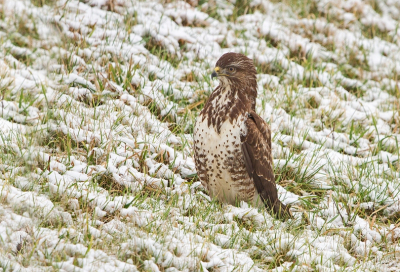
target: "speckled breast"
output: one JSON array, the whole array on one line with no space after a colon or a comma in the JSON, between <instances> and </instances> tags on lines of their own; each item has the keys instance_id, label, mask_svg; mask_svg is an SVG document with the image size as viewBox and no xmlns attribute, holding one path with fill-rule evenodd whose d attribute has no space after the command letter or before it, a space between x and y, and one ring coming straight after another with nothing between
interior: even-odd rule
<instances>
[{"instance_id":1,"label":"speckled breast","mask_svg":"<svg viewBox=\"0 0 400 272\"><path fill-rule=\"evenodd\" d=\"M208 191L211 196L218 198L221 202L233 204L237 201L245 200L246 201L253 200L255 195L257 195L254 185L247 173L241 149L241 144L240 135L246 135L247 131L244 122L247 115L242 115L231 123L228 119L222 124L219 134L214 126L208 126L208 120L200 115L197 120L194 130L194 143L195 159L198 175L203 185Z\"/></svg>"}]
</instances>

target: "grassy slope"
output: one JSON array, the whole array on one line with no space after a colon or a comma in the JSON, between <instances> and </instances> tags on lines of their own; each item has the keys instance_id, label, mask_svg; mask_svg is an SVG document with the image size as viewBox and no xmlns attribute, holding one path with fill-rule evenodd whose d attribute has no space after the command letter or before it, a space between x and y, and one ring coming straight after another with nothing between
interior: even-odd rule
<instances>
[{"instance_id":1,"label":"grassy slope","mask_svg":"<svg viewBox=\"0 0 400 272\"><path fill-rule=\"evenodd\" d=\"M185 271L246 271L251 270L304 271L321 270L344 271L397 269L399 210L398 148L400 91L397 81L399 47L396 20L399 7L375 1L348 4L331 2L287 0L282 3L238 1L234 4L222 1L154 3L109 1L98 7L72 1L54 3L46 0L18 1L21 5L14 7L0 0L0 96L1 100L0 167L0 266L6 271L30 269L111 271L116 270ZM210 82L209 75L218 56L229 50L245 53L254 58L260 75L258 111L271 125L274 135L274 153L277 182L284 188L282 198L301 199L292 206L296 219L285 222L275 221L266 211L253 209L244 204L240 207L224 206L206 196L196 178L192 160L191 137L193 122L216 82ZM195 17L186 16L187 9ZM163 29L175 30L167 34Z\"/></svg>"}]
</instances>

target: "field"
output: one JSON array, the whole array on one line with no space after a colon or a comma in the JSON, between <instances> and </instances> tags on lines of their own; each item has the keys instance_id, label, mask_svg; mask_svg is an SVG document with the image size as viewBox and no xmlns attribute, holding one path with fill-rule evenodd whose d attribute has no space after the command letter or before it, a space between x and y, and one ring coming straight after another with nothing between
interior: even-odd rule
<instances>
[{"instance_id":1,"label":"field","mask_svg":"<svg viewBox=\"0 0 400 272\"><path fill-rule=\"evenodd\" d=\"M400 2L388 0L345 1L329 0L229 0L146 1L126 0L0 0L0 268L4 271L341 271L400 271L400 163L399 152L400 130L400 29ZM193 158L192 135L196 117L219 81L210 77L215 63L222 54L231 51L242 53L253 59L258 71L257 112L270 124L273 134L273 154L276 180L280 199L291 206L294 219L280 221L270 216L265 209L257 209L244 202L237 207L223 204L209 197L197 177Z\"/></svg>"}]
</instances>

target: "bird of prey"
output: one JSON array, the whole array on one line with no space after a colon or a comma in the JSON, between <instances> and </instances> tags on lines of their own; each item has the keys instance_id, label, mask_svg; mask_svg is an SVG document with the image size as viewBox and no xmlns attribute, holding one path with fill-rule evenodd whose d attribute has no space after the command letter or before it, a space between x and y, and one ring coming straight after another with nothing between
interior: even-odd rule
<instances>
[{"instance_id":1,"label":"bird of prey","mask_svg":"<svg viewBox=\"0 0 400 272\"><path fill-rule=\"evenodd\" d=\"M257 93L256 70L252 60L241 54L231 52L222 55L216 64L212 77L219 77L219 85L210 96L203 109L198 116L194 129L194 146L195 162L199 178L211 197L215 197L221 202L234 205L241 201L248 202L257 207L266 205L270 212L279 218L286 218L291 216L288 207L282 203L278 198L273 169L273 161L271 151L271 132L268 125L255 111Z\"/></svg>"}]
</instances>

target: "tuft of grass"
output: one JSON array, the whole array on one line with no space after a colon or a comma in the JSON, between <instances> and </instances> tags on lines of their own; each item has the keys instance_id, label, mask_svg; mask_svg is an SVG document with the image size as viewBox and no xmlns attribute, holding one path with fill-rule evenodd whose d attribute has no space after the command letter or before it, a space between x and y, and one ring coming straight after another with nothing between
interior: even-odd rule
<instances>
[{"instance_id":1,"label":"tuft of grass","mask_svg":"<svg viewBox=\"0 0 400 272\"><path fill-rule=\"evenodd\" d=\"M78 62L77 61L73 59L73 54L69 54L68 56L63 56L58 59L59 63L63 65L67 72L69 73L73 72L75 67L78 66Z\"/></svg>"},{"instance_id":2,"label":"tuft of grass","mask_svg":"<svg viewBox=\"0 0 400 272\"><path fill-rule=\"evenodd\" d=\"M137 11L134 11L133 14L129 14L129 13L124 16L124 20L125 28L128 34L132 32L132 27L138 24L138 16Z\"/></svg>"},{"instance_id":3,"label":"tuft of grass","mask_svg":"<svg viewBox=\"0 0 400 272\"><path fill-rule=\"evenodd\" d=\"M320 103L316 100L314 96L310 97L308 100L307 98L306 105L304 105L308 108L313 109L315 109L319 107L320 105Z\"/></svg>"},{"instance_id":4,"label":"tuft of grass","mask_svg":"<svg viewBox=\"0 0 400 272\"><path fill-rule=\"evenodd\" d=\"M113 177L112 173L107 172L102 174L96 175L93 179L98 185L108 191L108 192L111 196L122 195L126 194L128 190L128 188L123 185L118 183Z\"/></svg>"},{"instance_id":5,"label":"tuft of grass","mask_svg":"<svg viewBox=\"0 0 400 272\"><path fill-rule=\"evenodd\" d=\"M369 67L367 58L366 57L368 53L365 51L367 50L362 47L360 48L347 48L345 54L347 61L347 62L350 66L360 68L365 71L370 71L370 67Z\"/></svg>"},{"instance_id":6,"label":"tuft of grass","mask_svg":"<svg viewBox=\"0 0 400 272\"><path fill-rule=\"evenodd\" d=\"M30 16L29 15L28 18L22 16L18 16L16 21L14 22L14 26L16 30L19 35L12 33L11 34L11 41L17 46L24 47L31 46L31 42L28 41L33 40L31 39L37 40L40 38L35 20Z\"/></svg>"},{"instance_id":7,"label":"tuft of grass","mask_svg":"<svg viewBox=\"0 0 400 272\"><path fill-rule=\"evenodd\" d=\"M218 6L216 0L209 0L211 1L203 0L199 0L198 3L198 5L202 11L206 13L211 17L218 20L221 20L221 17L218 12L219 7Z\"/></svg>"},{"instance_id":8,"label":"tuft of grass","mask_svg":"<svg viewBox=\"0 0 400 272\"><path fill-rule=\"evenodd\" d=\"M129 67L125 67L120 64L116 58L113 58L115 62L111 63L109 63L107 71L107 79L112 81L119 85L125 90L129 91L130 92L134 92L139 86L136 85L132 83L132 79L134 76L139 66L132 63L132 60L129 64Z\"/></svg>"},{"instance_id":9,"label":"tuft of grass","mask_svg":"<svg viewBox=\"0 0 400 272\"><path fill-rule=\"evenodd\" d=\"M182 61L183 60L179 58L175 55L169 52L162 43L153 37L149 34L143 36L143 40L145 44L145 48L152 54L156 56L161 60L168 61L173 67L177 68Z\"/></svg>"},{"instance_id":10,"label":"tuft of grass","mask_svg":"<svg viewBox=\"0 0 400 272\"><path fill-rule=\"evenodd\" d=\"M5 15L3 4L4 4L4 0L1 0L0 3L1 4L0 11L0 20L4 20L6 18ZM1 27L0 27L1 30L3 28Z\"/></svg>"},{"instance_id":11,"label":"tuft of grass","mask_svg":"<svg viewBox=\"0 0 400 272\"><path fill-rule=\"evenodd\" d=\"M395 42L395 36L388 31L384 31L380 30L378 26L374 24L373 25L367 26L363 25L361 28L361 32L363 36L369 39L373 39L374 37L378 37L383 40L391 43Z\"/></svg>"},{"instance_id":12,"label":"tuft of grass","mask_svg":"<svg viewBox=\"0 0 400 272\"><path fill-rule=\"evenodd\" d=\"M312 0L285 0L281 1L275 0L270 1L276 3L280 3L283 5L281 6L289 7L298 17L303 18L313 17L316 18L323 16L324 14L318 10L318 6L317 5L318 1Z\"/></svg>"},{"instance_id":13,"label":"tuft of grass","mask_svg":"<svg viewBox=\"0 0 400 272\"><path fill-rule=\"evenodd\" d=\"M49 147L49 148L55 152L59 151L64 152L68 152L66 153L72 154L72 149L77 146L77 144L72 138L69 134L65 134L61 132L53 131L47 131L45 135L45 137L39 138L40 142L39 141L40 145Z\"/></svg>"},{"instance_id":14,"label":"tuft of grass","mask_svg":"<svg viewBox=\"0 0 400 272\"><path fill-rule=\"evenodd\" d=\"M56 1L50 0L31 0L31 2L34 6L38 7L42 7L46 5L51 6L53 6L55 2Z\"/></svg>"},{"instance_id":15,"label":"tuft of grass","mask_svg":"<svg viewBox=\"0 0 400 272\"><path fill-rule=\"evenodd\" d=\"M350 65L346 63L346 64L339 65L338 72L339 70L342 74L344 76L351 79L355 79L360 77L359 72L360 71Z\"/></svg>"},{"instance_id":16,"label":"tuft of grass","mask_svg":"<svg viewBox=\"0 0 400 272\"><path fill-rule=\"evenodd\" d=\"M382 15L382 10L380 6L380 2L377 0L366 0L365 2L370 5L373 10L380 15Z\"/></svg>"},{"instance_id":17,"label":"tuft of grass","mask_svg":"<svg viewBox=\"0 0 400 272\"><path fill-rule=\"evenodd\" d=\"M236 0L234 4L234 6L232 14L229 18L231 21L236 21L237 18L243 15L252 14L257 10L261 12L262 13L264 12L263 7L262 5L252 5L252 1L248 0Z\"/></svg>"},{"instance_id":18,"label":"tuft of grass","mask_svg":"<svg viewBox=\"0 0 400 272\"><path fill-rule=\"evenodd\" d=\"M11 85L12 87L12 83L11 81L9 82L0 81L0 100L7 100L9 101L14 99L15 97L16 96L12 95L12 91L10 89ZM5 77L8 75L6 74L3 76Z\"/></svg>"},{"instance_id":19,"label":"tuft of grass","mask_svg":"<svg viewBox=\"0 0 400 272\"><path fill-rule=\"evenodd\" d=\"M256 68L258 74L268 74L276 76L280 78L280 80L283 80L285 76L287 71L278 61L275 61L271 63L263 64L257 63L255 64Z\"/></svg>"},{"instance_id":20,"label":"tuft of grass","mask_svg":"<svg viewBox=\"0 0 400 272\"><path fill-rule=\"evenodd\" d=\"M290 152L283 165L276 165L274 169L276 183L280 184L282 186L287 190L297 195L302 196L301 200L303 205L309 209L314 209L325 197L327 190L319 187L315 182L316 181L315 176L319 173L322 168L322 165L317 165L319 160L317 155L319 151L317 149L312 155L312 159L306 163L306 156L301 154L297 155L301 149L301 144L299 145L289 145ZM308 137L306 133L303 138L304 140ZM301 167L302 165L306 165L305 167Z\"/></svg>"}]
</instances>

